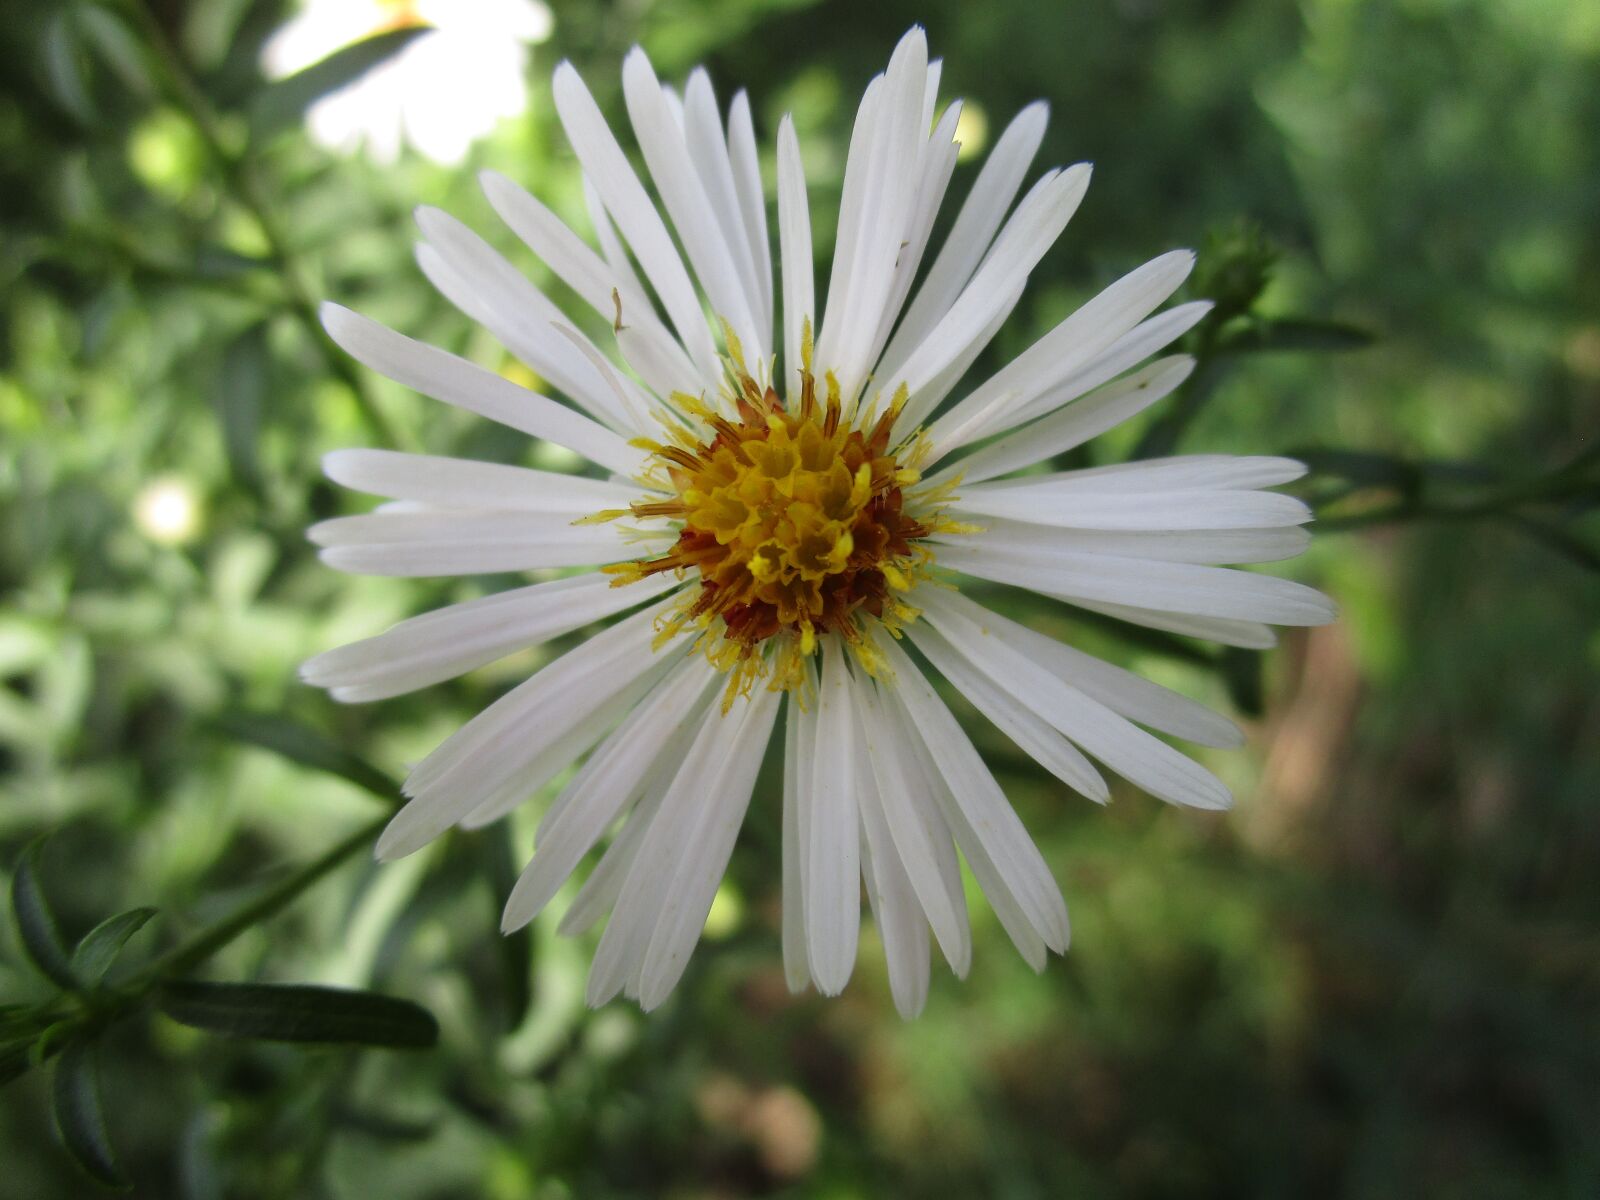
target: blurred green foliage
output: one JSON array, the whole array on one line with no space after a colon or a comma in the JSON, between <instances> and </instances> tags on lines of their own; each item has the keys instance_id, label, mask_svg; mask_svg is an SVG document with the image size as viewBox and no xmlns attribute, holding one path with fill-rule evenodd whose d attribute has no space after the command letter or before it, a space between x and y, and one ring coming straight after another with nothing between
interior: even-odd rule
<instances>
[{"instance_id":1,"label":"blurred green foliage","mask_svg":"<svg viewBox=\"0 0 1600 1200\"><path fill-rule=\"evenodd\" d=\"M1033 977L979 903L972 979L937 981L924 1018L895 1018L872 937L844 999L788 998L777 957L777 796L766 779L690 975L660 1014L582 1008L586 944L498 936L497 910L534 827L528 814L381 869L356 858L210 960L215 979L374 988L421 1002L438 1018L439 1049L409 1055L217 1040L163 1018L111 1025L97 1047L109 1138L138 1195L157 1197L1056 1196L1592 1196L1600 1193L1600 644L1594 477L1600 388L1600 7L1557 0L924 0L553 1L554 38L533 52L529 113L500 125L458 170L407 156L391 168L317 149L296 118L311 93L262 81L259 47L288 14L280 0L57 1L8 9L0 46L0 861L54 830L34 870L70 942L115 912L157 904L149 931L115 928L133 962L176 944L384 815L379 770L396 773L559 644L398 701L343 709L294 681L307 655L498 582L347 579L319 567L300 530L355 503L318 478L321 451L364 442L523 461L523 440L353 370L320 339L310 307L326 295L488 363L502 352L428 289L410 258L412 205L440 204L512 250L472 178L492 164L584 228L580 182L548 101L548 71L567 55L615 115L619 54L638 39L669 79L706 60L724 94L749 86L762 139L796 113L824 258L853 104L907 24L926 23L950 94L967 96L992 133L1036 96L1053 104L1043 162L1096 161L1091 196L979 370L1018 351L1098 285L1171 244L1203 247L1201 294L1238 294L1234 325L1214 324L1181 421L1122 430L1093 449L1107 459L1145 448L1307 453L1332 528L1301 567L1344 605L1340 626L1288 641L1264 666L1127 640L1058 608L995 596L1035 624L1215 703L1263 701L1250 752L1214 758L1242 799L1227 819L1173 811L1125 790L1107 812L1088 812L986 727L982 745L1062 882L1077 925L1071 955ZM48 1077L35 1071L5 1086L0 1141L6 1196L80 1196L90 1186L52 1142ZM0 942L0 1001L50 1001L10 930ZM69 1104L92 1106L76 1057L56 1082ZM1354 329L1378 334L1360 355L1325 356Z\"/></svg>"}]
</instances>

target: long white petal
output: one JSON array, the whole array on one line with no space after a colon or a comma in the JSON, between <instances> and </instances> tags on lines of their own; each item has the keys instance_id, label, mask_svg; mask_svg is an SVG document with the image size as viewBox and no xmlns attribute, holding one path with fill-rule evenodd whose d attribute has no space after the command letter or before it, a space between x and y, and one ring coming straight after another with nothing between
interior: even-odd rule
<instances>
[{"instance_id":1,"label":"long white petal","mask_svg":"<svg viewBox=\"0 0 1600 1200\"><path fill-rule=\"evenodd\" d=\"M973 848L961 839L967 834L983 851L1016 900L1028 922L1049 947L1063 953L1070 936L1065 904L1043 858L960 725L904 651L888 637L875 641L895 675L892 692L913 721L934 767L947 783L963 823L959 825L945 813L969 862L974 861Z\"/></svg>"},{"instance_id":2,"label":"long white petal","mask_svg":"<svg viewBox=\"0 0 1600 1200\"><path fill-rule=\"evenodd\" d=\"M1014 117L990 153L924 281L882 358L885 363L903 362L947 312L988 250L1016 195L1043 138L1048 119L1048 105L1041 101L1028 105Z\"/></svg>"},{"instance_id":3,"label":"long white petal","mask_svg":"<svg viewBox=\"0 0 1600 1200\"><path fill-rule=\"evenodd\" d=\"M331 689L336 700L369 701L402 694L454 677L522 649L533 647L660 595L678 582L670 578L650 578L624 588L614 588L608 576L595 573L530 585L432 611L398 623L385 632L320 654L301 665L300 676L308 684Z\"/></svg>"},{"instance_id":4,"label":"long white petal","mask_svg":"<svg viewBox=\"0 0 1600 1200\"><path fill-rule=\"evenodd\" d=\"M881 372L885 386L891 388L904 380L911 393L904 420L917 425L931 413L931 407L918 393L970 348L990 325L994 315L1025 283L1034 268L1058 237L1084 197L1091 173L1088 164L1079 164L1042 179L1023 201L998 238L990 254L946 314L903 364L886 365Z\"/></svg>"},{"instance_id":5,"label":"long white petal","mask_svg":"<svg viewBox=\"0 0 1600 1200\"><path fill-rule=\"evenodd\" d=\"M1178 489L1258 489L1292 482L1305 476L1307 467L1297 460L1285 457L1218 454L1198 454L1138 460L1045 474L1035 474L984 484L984 490L1049 486L1050 491L1133 492Z\"/></svg>"},{"instance_id":6,"label":"long white petal","mask_svg":"<svg viewBox=\"0 0 1600 1200\"><path fill-rule=\"evenodd\" d=\"M915 215L919 155L929 136L922 118L927 82L927 46L924 31L914 26L898 43L886 72L871 141L865 146L864 179L858 203L849 209L841 205L840 251L851 258L839 293L831 289L818 353L823 364L835 371L847 401L857 393L875 357L879 320L895 285L895 266L905 244ZM847 180L858 164L854 161L847 163Z\"/></svg>"},{"instance_id":7,"label":"long white petal","mask_svg":"<svg viewBox=\"0 0 1600 1200\"><path fill-rule=\"evenodd\" d=\"M1173 356L1155 362L1001 438L931 475L930 483L939 484L959 475L964 483L973 484L1030 466L1080 445L1123 422L1169 394L1193 372L1194 360L1184 356Z\"/></svg>"},{"instance_id":8,"label":"long white petal","mask_svg":"<svg viewBox=\"0 0 1600 1200\"><path fill-rule=\"evenodd\" d=\"M1036 487L985 490L979 486L962 491L958 505L963 512L1009 518L1038 525L1092 530L1168 532L1281 528L1310 522L1313 513L1303 501L1281 493L1230 489L1192 489L1140 492L1126 490L1095 492L1077 488L1057 489L1045 483Z\"/></svg>"},{"instance_id":9,"label":"long white petal","mask_svg":"<svg viewBox=\"0 0 1600 1200\"><path fill-rule=\"evenodd\" d=\"M1074 790L1102 805L1109 800L1109 789L1093 765L1067 738L991 681L960 654L926 622L916 622L908 632L919 649L950 683L1022 750Z\"/></svg>"},{"instance_id":10,"label":"long white petal","mask_svg":"<svg viewBox=\"0 0 1600 1200\"><path fill-rule=\"evenodd\" d=\"M1210 809L1228 808L1232 798L1225 786L1201 766L1057 676L1025 654L994 637L941 596L919 595L924 617L964 656L1005 690L1113 770L1155 796L1175 803Z\"/></svg>"},{"instance_id":11,"label":"long white petal","mask_svg":"<svg viewBox=\"0 0 1600 1200\"><path fill-rule=\"evenodd\" d=\"M1076 552L1053 553L1046 559L985 546L979 538L966 545L948 545L941 550L939 563L967 573L1070 600L1074 598L1204 616L1285 625L1321 625L1334 620L1336 613L1330 600L1313 589L1290 580L1220 567Z\"/></svg>"},{"instance_id":12,"label":"long white petal","mask_svg":"<svg viewBox=\"0 0 1600 1200\"><path fill-rule=\"evenodd\" d=\"M761 327L770 335L774 318L771 250L769 242L765 200L748 93L742 90L736 93L730 106L727 135L729 156L745 232L757 274L757 291L755 295Z\"/></svg>"},{"instance_id":13,"label":"long white petal","mask_svg":"<svg viewBox=\"0 0 1600 1200\"><path fill-rule=\"evenodd\" d=\"M730 249L716 220L714 208L684 140L684 126L671 112L660 84L645 52L637 46L625 58L623 68L624 97L637 142L665 208L715 314L729 322L743 343L752 348L761 346L750 301Z\"/></svg>"},{"instance_id":14,"label":"long white petal","mask_svg":"<svg viewBox=\"0 0 1600 1200\"><path fill-rule=\"evenodd\" d=\"M1077 529L965 514L959 505L951 512L981 527L981 534L937 533L931 540L941 544L966 544L974 538L991 548L1025 556L1049 557L1065 551L1212 565L1232 565L1278 561L1299 556L1310 543L1310 534L1302 527L1205 530L1184 532Z\"/></svg>"},{"instance_id":15,"label":"long white petal","mask_svg":"<svg viewBox=\"0 0 1600 1200\"><path fill-rule=\"evenodd\" d=\"M705 379L716 380L719 374L714 344L695 291L667 229L581 78L571 64L563 61L554 72L553 97L568 140L603 203L637 257L687 351Z\"/></svg>"},{"instance_id":16,"label":"long white petal","mask_svg":"<svg viewBox=\"0 0 1600 1200\"><path fill-rule=\"evenodd\" d=\"M561 445L624 477L634 477L642 471L646 454L600 424L463 359L400 334L337 304L324 303L320 310L322 324L334 342L366 366L407 387L535 437Z\"/></svg>"},{"instance_id":17,"label":"long white petal","mask_svg":"<svg viewBox=\"0 0 1600 1200\"><path fill-rule=\"evenodd\" d=\"M934 423L929 432L935 458L976 439L1004 420L1005 411L1022 407L1067 378L1131 330L1171 295L1193 269L1194 254L1185 250L1165 254L1123 276L1054 327L1030 347Z\"/></svg>"},{"instance_id":18,"label":"long white petal","mask_svg":"<svg viewBox=\"0 0 1600 1200\"><path fill-rule=\"evenodd\" d=\"M806 925L812 973L820 992L834 996L843 990L854 967L859 933L859 818L857 808L855 768L857 726L851 703L850 669L837 636L823 640L823 667L818 699L817 737L810 802Z\"/></svg>"},{"instance_id":19,"label":"long white petal","mask_svg":"<svg viewBox=\"0 0 1600 1200\"><path fill-rule=\"evenodd\" d=\"M955 593L940 597L946 605L983 629L984 634L1005 643L1124 717L1165 733L1207 746L1236 747L1243 744L1243 734L1235 724L1199 703L1133 673L1071 647Z\"/></svg>"},{"instance_id":20,"label":"long white petal","mask_svg":"<svg viewBox=\"0 0 1600 1200\"><path fill-rule=\"evenodd\" d=\"M814 270L807 194L799 148L791 116L785 115L780 124L777 146L778 199L784 339L783 364L787 395L797 402L800 394L799 374L802 364L802 341L806 322L815 323Z\"/></svg>"},{"instance_id":21,"label":"long white petal","mask_svg":"<svg viewBox=\"0 0 1600 1200\"><path fill-rule=\"evenodd\" d=\"M564 789L555 818L541 825L535 853L515 885L503 912L502 929L508 932L529 922L541 911L611 823L645 789L651 771L671 768L662 756L667 747L701 718L714 673L702 656L691 656L674 668L597 749Z\"/></svg>"},{"instance_id":22,"label":"long white petal","mask_svg":"<svg viewBox=\"0 0 1600 1200\"><path fill-rule=\"evenodd\" d=\"M924 1006L928 992L930 968L928 925L905 862L889 831L873 771L863 762L858 764L858 790L864 851L861 858L862 876L884 948L893 1000L901 1017L908 1020L917 1016Z\"/></svg>"},{"instance_id":23,"label":"long white petal","mask_svg":"<svg viewBox=\"0 0 1600 1200\"><path fill-rule=\"evenodd\" d=\"M638 487L567 474L471 460L374 449L346 449L329 452L322 460L324 473L334 482L355 490L442 507L524 509L536 512L581 516L608 508L625 507L638 498Z\"/></svg>"},{"instance_id":24,"label":"long white petal","mask_svg":"<svg viewBox=\"0 0 1600 1200\"><path fill-rule=\"evenodd\" d=\"M679 980L702 930L746 812L779 705L779 694L763 687L755 691L736 735L725 748L726 764L715 791L707 796L686 793L683 804L672 817L685 826L678 842L684 850L673 882L667 893L643 963L639 993L640 1006L647 1011L658 1006Z\"/></svg>"},{"instance_id":25,"label":"long white petal","mask_svg":"<svg viewBox=\"0 0 1600 1200\"><path fill-rule=\"evenodd\" d=\"M628 543L614 525L574 525L570 517L511 511L451 510L380 512L327 520L312 526L306 535L322 548L321 557L328 565L350 573L402 576L439 576L606 564L638 556L640 547Z\"/></svg>"},{"instance_id":26,"label":"long white petal","mask_svg":"<svg viewBox=\"0 0 1600 1200\"><path fill-rule=\"evenodd\" d=\"M427 241L417 247L416 260L431 283L461 311L489 330L503 345L595 417L618 429L628 428L625 409L620 408L573 346L554 333L553 325L567 320L555 303L467 226L440 210L423 206L416 211L416 220Z\"/></svg>"},{"instance_id":27,"label":"long white petal","mask_svg":"<svg viewBox=\"0 0 1600 1200\"><path fill-rule=\"evenodd\" d=\"M782 866L781 891L782 917L782 950L786 982L791 992L799 992L810 984L810 974L806 948L804 882L801 860L801 836L799 824L799 777L801 757L804 753L801 732L801 709L792 691L785 705L785 739L784 743L781 846Z\"/></svg>"},{"instance_id":28,"label":"long white petal","mask_svg":"<svg viewBox=\"0 0 1600 1200\"><path fill-rule=\"evenodd\" d=\"M949 836L937 814L918 801L922 782L910 760L911 749L895 725L884 716L873 681L859 680L851 694L865 738L864 753L874 784L874 796L897 855L914 893L919 915L924 914L956 976L964 977L971 965L971 938L958 870L953 876L940 865L952 852Z\"/></svg>"},{"instance_id":29,"label":"long white petal","mask_svg":"<svg viewBox=\"0 0 1600 1200\"><path fill-rule=\"evenodd\" d=\"M1277 635L1270 626L1262 622L1238 621L1129 606L1074 599L1068 602L1075 606L1133 624L1246 649L1268 650L1277 645Z\"/></svg>"},{"instance_id":30,"label":"long white petal","mask_svg":"<svg viewBox=\"0 0 1600 1200\"><path fill-rule=\"evenodd\" d=\"M431 753L409 774L403 789L413 799L394 817L378 841L379 859L394 859L418 849L487 799L523 767L643 675L682 652L684 640L652 653L656 620L676 599L669 597L621 621L552 662L476 716Z\"/></svg>"}]
</instances>

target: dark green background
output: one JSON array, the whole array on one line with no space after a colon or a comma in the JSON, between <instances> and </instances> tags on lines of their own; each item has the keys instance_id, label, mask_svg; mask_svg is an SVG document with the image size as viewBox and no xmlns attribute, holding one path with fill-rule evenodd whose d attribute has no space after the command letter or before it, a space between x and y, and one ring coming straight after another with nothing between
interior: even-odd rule
<instances>
[{"instance_id":1,"label":"dark green background","mask_svg":"<svg viewBox=\"0 0 1600 1200\"><path fill-rule=\"evenodd\" d=\"M590 946L536 926L531 1009L517 1012L516 966L495 932L510 852L526 853L530 816L380 870L359 859L214 961L211 976L372 986L429 1006L444 1030L433 1053L301 1051L211 1040L157 1018L118 1026L101 1047L110 1133L142 1197L1103 1196L1589 1197L1600 1193L1600 643L1592 497L1577 506L1326 534L1293 570L1341 602L1340 625L1290 637L1266 662L1266 706L1243 753L1206 756L1240 796L1227 817L1175 811L1122 787L1106 812L1069 795L973 716L971 725L1062 883L1076 926L1070 956L1033 977L980 903L972 979L937 974L925 1016L905 1025L894 1015L873 934L844 999L788 998L778 962L778 807L769 764L708 937L671 1002L655 1015L580 1003ZM575 171L548 102L549 69L570 55L615 119L619 55L639 39L668 79L705 60L723 93L748 85L765 149L784 110L797 114L824 259L849 123L861 88L913 20L926 24L946 85L987 114L990 140L1022 103L1048 97L1053 121L1038 166L1093 159L1090 196L981 368L1014 353L1096 287L1167 247L1213 246L1250 220L1283 254L1257 312L1350 321L1379 337L1359 354L1261 354L1234 360L1182 449L1251 452L1345 449L1427 463L1447 490L1536 477L1594 445L1600 416L1600 7L1571 0L1062 0L813 3L797 0L556 1L554 39L533 51L531 111L501 126L461 170L330 157L293 127L257 141L249 172L306 295L334 297L489 363L499 351L429 291L410 258L413 204L441 204L512 250L471 176L491 164L581 223ZM166 944L379 811L372 797L217 732L215 718L239 708L287 714L396 772L551 652L524 655L413 697L347 710L294 682L302 657L469 590L466 583L346 579L320 567L299 533L310 520L360 506L318 479L321 451L379 440L297 316L283 268L191 125L81 3L9 7L0 39L0 861L51 829L42 875L71 935L135 903L164 909L129 953ZM247 139L260 40L286 16L274 2L159 0L153 7L234 147ZM0 1093L0 1195L80 1197L90 1189L56 1145L38 1073ZM369 378L379 409L413 448L523 461L521 439ZM1214 671L1127 643L1055 606L1000 599L1033 623L1223 707L1229 695ZM142 487L173 474L196 491L202 525L183 545L153 543L130 516ZM0 1001L38 996L8 930L0 947ZM1136 429L1095 447L1101 459L1127 453Z\"/></svg>"}]
</instances>

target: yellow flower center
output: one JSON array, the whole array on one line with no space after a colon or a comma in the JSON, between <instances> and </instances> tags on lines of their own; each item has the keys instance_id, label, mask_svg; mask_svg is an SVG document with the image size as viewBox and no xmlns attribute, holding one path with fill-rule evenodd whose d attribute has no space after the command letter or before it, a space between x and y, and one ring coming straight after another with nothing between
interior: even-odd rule
<instances>
[{"instance_id":1,"label":"yellow flower center","mask_svg":"<svg viewBox=\"0 0 1600 1200\"><path fill-rule=\"evenodd\" d=\"M663 632L673 634L690 622L704 628L700 646L718 668L730 672L728 701L770 673L774 689L798 687L819 634L840 634L869 672L876 668L875 655L862 635L869 620L893 630L917 614L900 598L931 565L933 555L923 541L940 525L938 508L944 497L919 496L909 505L907 491L917 483L918 438L895 440L893 427L904 403L903 393L858 426L846 420L836 383L829 376L823 403L807 361L798 402L790 405L750 375L734 340L728 365L727 405L715 412L694 397L674 394L674 403L702 427L695 432L673 424L670 444L649 443L655 470L675 497L640 501L629 510L636 517L667 518L679 526L672 548L655 558L605 568L622 584L666 571L699 576Z\"/></svg>"}]
</instances>

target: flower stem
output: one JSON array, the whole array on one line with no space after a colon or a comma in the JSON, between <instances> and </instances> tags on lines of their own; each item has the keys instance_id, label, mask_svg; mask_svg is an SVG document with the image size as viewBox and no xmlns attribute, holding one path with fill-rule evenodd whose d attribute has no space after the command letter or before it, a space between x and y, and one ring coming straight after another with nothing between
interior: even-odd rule
<instances>
[{"instance_id":1,"label":"flower stem","mask_svg":"<svg viewBox=\"0 0 1600 1200\"><path fill-rule=\"evenodd\" d=\"M163 92L181 109L199 135L232 200L255 220L267 248L266 260L280 278L288 310L304 328L330 371L351 390L359 413L375 437L387 445L407 448L401 435L378 406L362 374L322 329L315 293L300 262L290 248L290 243L247 150L236 152L230 148L217 114L158 20L140 0L114 0L116 6L142 34Z\"/></svg>"}]
</instances>

